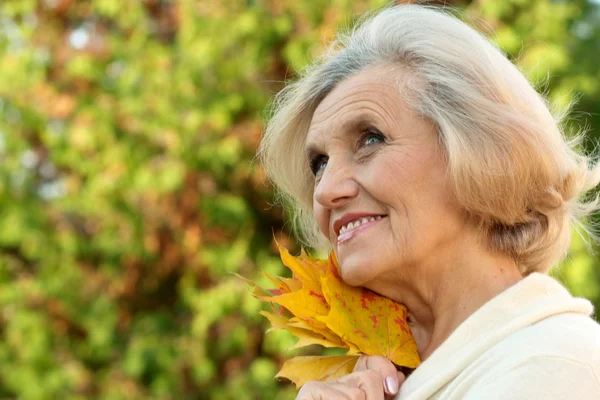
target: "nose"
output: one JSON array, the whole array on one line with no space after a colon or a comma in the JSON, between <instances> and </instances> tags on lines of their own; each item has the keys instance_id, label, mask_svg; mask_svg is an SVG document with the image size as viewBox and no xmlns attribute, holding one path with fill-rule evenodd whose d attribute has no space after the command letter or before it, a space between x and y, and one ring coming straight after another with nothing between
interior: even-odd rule
<instances>
[{"instance_id":1,"label":"nose","mask_svg":"<svg viewBox=\"0 0 600 400\"><path fill-rule=\"evenodd\" d=\"M353 176L351 165L342 165L336 166L332 159L330 158L323 174L315 189L314 198L319 204L328 209L332 209L341 207L345 205L357 196L359 192L359 186Z\"/></svg>"}]
</instances>

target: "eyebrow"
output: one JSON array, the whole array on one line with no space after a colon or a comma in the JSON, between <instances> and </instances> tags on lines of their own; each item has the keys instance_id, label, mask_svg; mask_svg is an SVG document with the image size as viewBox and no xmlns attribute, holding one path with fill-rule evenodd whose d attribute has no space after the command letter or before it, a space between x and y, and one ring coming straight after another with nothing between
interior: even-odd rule
<instances>
[{"instance_id":1,"label":"eyebrow","mask_svg":"<svg viewBox=\"0 0 600 400\"><path fill-rule=\"evenodd\" d=\"M340 131L346 133L350 133L354 135L361 133L366 129L380 123L378 118L374 117L372 113L365 112L363 111L356 115L342 122L341 121ZM320 153L318 141L313 142L307 142L305 148L305 152L308 160L311 160ZM320 131L319 134L323 134Z\"/></svg>"}]
</instances>

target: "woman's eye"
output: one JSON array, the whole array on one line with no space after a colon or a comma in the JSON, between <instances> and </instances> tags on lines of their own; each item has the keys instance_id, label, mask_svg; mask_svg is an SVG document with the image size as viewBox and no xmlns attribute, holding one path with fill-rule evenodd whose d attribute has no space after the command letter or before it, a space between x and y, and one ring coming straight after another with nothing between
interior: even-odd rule
<instances>
[{"instance_id":1,"label":"woman's eye","mask_svg":"<svg viewBox=\"0 0 600 400\"><path fill-rule=\"evenodd\" d=\"M365 140L365 144L368 145L379 143L383 141L384 140L380 137L374 135L369 137Z\"/></svg>"},{"instance_id":2,"label":"woman's eye","mask_svg":"<svg viewBox=\"0 0 600 400\"><path fill-rule=\"evenodd\" d=\"M326 156L323 155L315 157L313 160L312 159L310 164L312 173L316 176L319 175L322 170L324 170L327 165L328 159Z\"/></svg>"},{"instance_id":3,"label":"woman's eye","mask_svg":"<svg viewBox=\"0 0 600 400\"><path fill-rule=\"evenodd\" d=\"M359 142L359 145L369 146L371 145L383 143L385 142L385 140L383 136L380 132L374 130L371 130L364 132Z\"/></svg>"}]
</instances>

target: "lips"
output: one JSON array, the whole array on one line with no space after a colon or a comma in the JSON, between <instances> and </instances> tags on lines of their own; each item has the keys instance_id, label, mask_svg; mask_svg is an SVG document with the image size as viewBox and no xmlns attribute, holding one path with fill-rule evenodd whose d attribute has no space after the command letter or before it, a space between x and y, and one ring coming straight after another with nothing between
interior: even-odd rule
<instances>
[{"instance_id":1,"label":"lips","mask_svg":"<svg viewBox=\"0 0 600 400\"><path fill-rule=\"evenodd\" d=\"M374 225L379 223L383 217L378 215L377 217L363 218L359 221L352 223L352 222L345 226L340 229L340 233L337 238L337 244L340 245L347 242L364 231L370 229Z\"/></svg>"},{"instance_id":2,"label":"lips","mask_svg":"<svg viewBox=\"0 0 600 400\"><path fill-rule=\"evenodd\" d=\"M346 232L347 231L354 229L361 225L378 220L382 218L382 216L378 216L374 217L365 217L361 218L358 220L352 221L345 225L341 227L339 233L340 235Z\"/></svg>"},{"instance_id":3,"label":"lips","mask_svg":"<svg viewBox=\"0 0 600 400\"><path fill-rule=\"evenodd\" d=\"M365 213L350 213L342 216L342 217L335 220L333 225L333 229L336 235L337 236L348 231L356 228L363 224L377 220L378 220L386 216L381 214Z\"/></svg>"}]
</instances>

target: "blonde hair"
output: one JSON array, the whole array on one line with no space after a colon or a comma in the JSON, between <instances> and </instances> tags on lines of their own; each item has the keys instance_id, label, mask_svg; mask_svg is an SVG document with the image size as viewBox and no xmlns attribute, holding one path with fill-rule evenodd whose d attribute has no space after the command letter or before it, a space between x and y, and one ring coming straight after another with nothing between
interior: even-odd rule
<instances>
[{"instance_id":1,"label":"blonde hair","mask_svg":"<svg viewBox=\"0 0 600 400\"><path fill-rule=\"evenodd\" d=\"M554 118L544 98L538 94L519 70L486 38L447 12L421 5L397 5L369 16L350 33L339 36L324 57L306 70L296 82L287 85L275 98L272 114L260 146L258 154L269 176L294 214L295 225L305 243L313 247L322 247L325 239L318 231L312 213L313 179L303 152L306 135L315 109L319 103L339 82L371 66L389 64L411 72L402 89L409 107L435 123L447 155L449 172L457 199L469 217L478 222L483 237L491 250L505 253L513 259L524 276L534 272L546 272L566 255L571 239L571 222L591 233L581 222L583 217L598 209L599 200L583 201L580 195L596 186L600 180L600 169L591 167L591 159L575 150L583 137L582 132L568 141L561 127L561 117Z\"/></svg>"}]
</instances>

